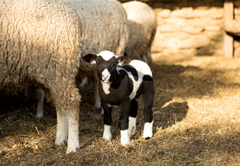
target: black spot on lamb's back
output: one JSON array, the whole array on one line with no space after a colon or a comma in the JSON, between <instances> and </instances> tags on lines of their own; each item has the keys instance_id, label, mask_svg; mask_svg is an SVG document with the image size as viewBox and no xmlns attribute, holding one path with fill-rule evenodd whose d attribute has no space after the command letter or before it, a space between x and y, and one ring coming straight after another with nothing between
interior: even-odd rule
<instances>
[{"instance_id":1,"label":"black spot on lamb's back","mask_svg":"<svg viewBox=\"0 0 240 166\"><path fill-rule=\"evenodd\" d=\"M143 78L144 81L153 81L153 78L149 75L144 75Z\"/></svg>"},{"instance_id":2,"label":"black spot on lamb's back","mask_svg":"<svg viewBox=\"0 0 240 166\"><path fill-rule=\"evenodd\" d=\"M136 82L137 80L138 82L139 77L138 79L138 72L137 71L133 66L129 65L124 65L126 66L120 66L126 70L126 71L131 72L131 73L133 76Z\"/></svg>"}]
</instances>

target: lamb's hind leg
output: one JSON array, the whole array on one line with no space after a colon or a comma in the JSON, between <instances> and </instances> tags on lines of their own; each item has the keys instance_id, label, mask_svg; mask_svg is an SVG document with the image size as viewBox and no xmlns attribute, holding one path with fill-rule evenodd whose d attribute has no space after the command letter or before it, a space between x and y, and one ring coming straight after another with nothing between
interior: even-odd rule
<instances>
[{"instance_id":1,"label":"lamb's hind leg","mask_svg":"<svg viewBox=\"0 0 240 166\"><path fill-rule=\"evenodd\" d=\"M135 134L136 130L136 123L138 108L138 104L136 100L134 98L131 102L130 113L129 120L128 135L131 135Z\"/></svg>"},{"instance_id":2,"label":"lamb's hind leg","mask_svg":"<svg viewBox=\"0 0 240 166\"><path fill-rule=\"evenodd\" d=\"M144 121L145 121L143 133L143 138L148 139L150 139L151 138L153 134L152 130L153 126L153 110L154 92L153 81L147 80L149 81L144 81L145 83L143 95L144 111Z\"/></svg>"}]
</instances>

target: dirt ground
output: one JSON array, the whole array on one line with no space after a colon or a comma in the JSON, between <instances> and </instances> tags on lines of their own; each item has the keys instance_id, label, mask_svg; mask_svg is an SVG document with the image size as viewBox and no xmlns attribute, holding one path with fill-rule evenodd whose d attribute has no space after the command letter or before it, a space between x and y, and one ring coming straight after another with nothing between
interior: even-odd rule
<instances>
[{"instance_id":1,"label":"dirt ground","mask_svg":"<svg viewBox=\"0 0 240 166\"><path fill-rule=\"evenodd\" d=\"M93 91L91 87L81 89L82 99L80 117L79 133L81 149L75 153L65 155L67 146L57 146L53 144L56 136L56 111L49 103L45 103L44 108L44 118L40 119L35 119L36 107L36 102L24 103L25 98L22 92L11 96L0 95L0 165L115 165L167 165L171 166L180 165L230 165L235 166L240 165L240 59L227 59L223 57L170 55L164 56L157 53L153 53L153 63L151 67L153 71L155 88L154 117L154 135L149 141L142 138L143 125L144 125L141 99L139 99L140 109L137 121L137 133L131 137L131 142L129 146L123 147L120 143L120 132L118 125L119 109L116 107L113 112L114 119L112 128L113 140L109 141L102 139L103 129L103 118L99 111L93 107Z\"/></svg>"}]
</instances>

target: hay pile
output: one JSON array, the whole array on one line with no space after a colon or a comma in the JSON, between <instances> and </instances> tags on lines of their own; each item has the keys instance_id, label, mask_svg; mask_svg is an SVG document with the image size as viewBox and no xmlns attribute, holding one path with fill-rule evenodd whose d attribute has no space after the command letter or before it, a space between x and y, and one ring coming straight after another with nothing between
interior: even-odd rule
<instances>
[{"instance_id":1,"label":"hay pile","mask_svg":"<svg viewBox=\"0 0 240 166\"><path fill-rule=\"evenodd\" d=\"M240 59L226 59L219 57L195 56L160 56L155 52L152 67L155 79L156 99L154 103L155 114L154 133L153 138L147 141L141 138L143 127L143 112L139 111L137 122L137 133L132 137L132 141L130 145L126 147L120 146L120 132L117 121L119 116L119 112L118 108L114 108L113 117L113 125L112 129L113 137L113 141L106 141L102 139L103 127L103 118L99 111L93 107L93 91L91 87L81 89L82 99L80 115L79 133L80 137L80 150L75 153L67 155L65 154L66 146L55 146L54 143L56 128L56 110L46 103L44 106L44 118L39 120L35 118L36 106L35 102L29 103L24 103L24 97L21 93L10 96L0 96L0 165L170 165L234 165L240 164L240 73Z\"/></svg>"}]
</instances>

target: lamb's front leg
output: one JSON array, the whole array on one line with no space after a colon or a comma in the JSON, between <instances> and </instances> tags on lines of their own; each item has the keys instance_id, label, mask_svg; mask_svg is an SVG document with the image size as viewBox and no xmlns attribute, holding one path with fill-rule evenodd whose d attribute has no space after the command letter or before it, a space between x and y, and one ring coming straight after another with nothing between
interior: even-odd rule
<instances>
[{"instance_id":1,"label":"lamb's front leg","mask_svg":"<svg viewBox=\"0 0 240 166\"><path fill-rule=\"evenodd\" d=\"M121 134L121 143L122 145L126 145L130 143L129 134L128 134L129 118L130 108L131 102L127 100L128 101L125 101L121 102L120 107L121 113L119 121L119 125Z\"/></svg>"},{"instance_id":2,"label":"lamb's front leg","mask_svg":"<svg viewBox=\"0 0 240 166\"><path fill-rule=\"evenodd\" d=\"M112 139L111 128L112 119L111 114L112 110L110 106L106 103L105 102L101 102L102 106L104 110L104 127L103 138L107 140L111 140Z\"/></svg>"}]
</instances>

